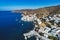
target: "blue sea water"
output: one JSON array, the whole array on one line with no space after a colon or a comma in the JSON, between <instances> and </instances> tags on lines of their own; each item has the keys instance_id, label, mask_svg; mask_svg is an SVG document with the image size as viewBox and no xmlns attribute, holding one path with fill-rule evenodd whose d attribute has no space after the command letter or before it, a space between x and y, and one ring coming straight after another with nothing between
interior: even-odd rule
<instances>
[{"instance_id":1,"label":"blue sea water","mask_svg":"<svg viewBox=\"0 0 60 40\"><path fill-rule=\"evenodd\" d=\"M28 32L34 28L33 22L27 22L21 21L22 13L17 13L9 11L0 11L0 40L24 40L24 38L23 33L24 33ZM30 39L28 40L32 40L34 39ZM22 24L23 24L23 25L22 26Z\"/></svg>"}]
</instances>

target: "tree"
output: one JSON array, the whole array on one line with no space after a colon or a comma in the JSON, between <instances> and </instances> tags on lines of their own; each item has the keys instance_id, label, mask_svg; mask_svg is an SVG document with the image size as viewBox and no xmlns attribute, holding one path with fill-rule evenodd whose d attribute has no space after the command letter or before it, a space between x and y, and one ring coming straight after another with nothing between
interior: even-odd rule
<instances>
[{"instance_id":1,"label":"tree","mask_svg":"<svg viewBox=\"0 0 60 40\"><path fill-rule=\"evenodd\" d=\"M44 36L44 33L40 32L42 33L38 33L42 36Z\"/></svg>"}]
</instances>

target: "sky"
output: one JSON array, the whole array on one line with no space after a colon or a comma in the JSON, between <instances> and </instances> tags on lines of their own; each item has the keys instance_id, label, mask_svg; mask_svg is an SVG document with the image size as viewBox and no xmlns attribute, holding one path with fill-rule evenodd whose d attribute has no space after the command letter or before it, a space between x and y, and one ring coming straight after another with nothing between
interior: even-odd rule
<instances>
[{"instance_id":1,"label":"sky","mask_svg":"<svg viewBox=\"0 0 60 40\"><path fill-rule=\"evenodd\" d=\"M14 10L27 9L33 9L45 7L52 6L60 5L60 0L0 0L0 10Z\"/></svg>"}]
</instances>

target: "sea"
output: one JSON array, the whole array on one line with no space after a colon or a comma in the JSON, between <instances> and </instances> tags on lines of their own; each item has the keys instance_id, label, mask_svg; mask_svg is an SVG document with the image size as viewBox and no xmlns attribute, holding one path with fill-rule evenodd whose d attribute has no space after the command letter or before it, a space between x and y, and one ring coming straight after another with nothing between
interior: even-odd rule
<instances>
[{"instance_id":1,"label":"sea","mask_svg":"<svg viewBox=\"0 0 60 40\"><path fill-rule=\"evenodd\" d=\"M15 12L9 11L0 11L0 40L25 40L23 34L26 33L27 33L34 28L33 22L22 21L21 19L22 17L22 13L17 12L19 13ZM27 40L35 40L35 37L32 37Z\"/></svg>"}]
</instances>

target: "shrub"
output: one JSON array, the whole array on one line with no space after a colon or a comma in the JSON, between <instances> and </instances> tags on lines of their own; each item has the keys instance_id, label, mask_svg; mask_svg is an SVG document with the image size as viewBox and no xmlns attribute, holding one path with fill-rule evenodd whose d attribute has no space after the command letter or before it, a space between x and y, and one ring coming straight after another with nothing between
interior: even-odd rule
<instances>
[{"instance_id":1,"label":"shrub","mask_svg":"<svg viewBox=\"0 0 60 40\"><path fill-rule=\"evenodd\" d=\"M58 40L58 38L53 36L50 36L48 37L49 39Z\"/></svg>"},{"instance_id":2,"label":"shrub","mask_svg":"<svg viewBox=\"0 0 60 40\"><path fill-rule=\"evenodd\" d=\"M56 24L58 25L59 28L60 26L60 22Z\"/></svg>"},{"instance_id":3,"label":"shrub","mask_svg":"<svg viewBox=\"0 0 60 40\"><path fill-rule=\"evenodd\" d=\"M52 21L48 21L53 25L54 25L54 20L50 20Z\"/></svg>"},{"instance_id":4,"label":"shrub","mask_svg":"<svg viewBox=\"0 0 60 40\"><path fill-rule=\"evenodd\" d=\"M42 33L38 33L42 36L44 36L44 33L40 32Z\"/></svg>"},{"instance_id":5,"label":"shrub","mask_svg":"<svg viewBox=\"0 0 60 40\"><path fill-rule=\"evenodd\" d=\"M51 25L47 23L45 23L47 27L51 28Z\"/></svg>"}]
</instances>

